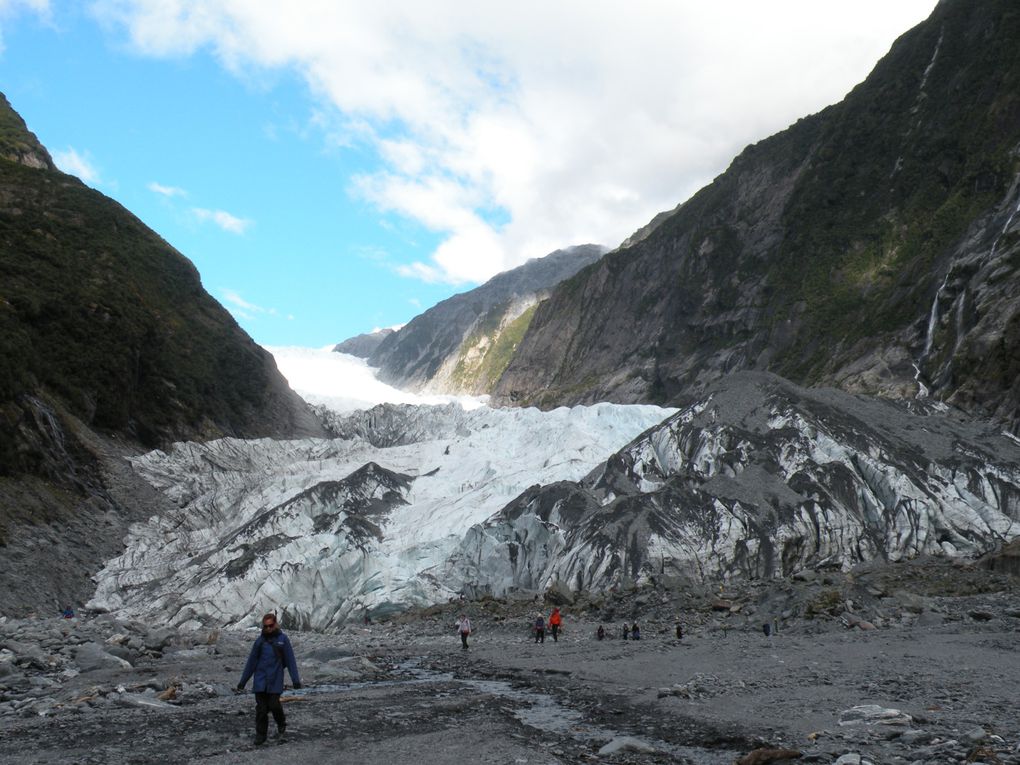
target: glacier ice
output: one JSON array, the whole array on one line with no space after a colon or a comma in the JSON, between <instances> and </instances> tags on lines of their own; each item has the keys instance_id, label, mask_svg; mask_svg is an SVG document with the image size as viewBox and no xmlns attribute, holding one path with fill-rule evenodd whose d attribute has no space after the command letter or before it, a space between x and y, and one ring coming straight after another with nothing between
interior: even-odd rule
<instances>
[{"instance_id":1,"label":"glacier ice","mask_svg":"<svg viewBox=\"0 0 1020 765\"><path fill-rule=\"evenodd\" d=\"M158 615L175 624L243 625L270 608L282 609L291 625L326 630L353 616L436 602L459 594L464 578L444 565L468 529L494 514L528 487L563 480L579 480L609 454L675 411L656 407L602 404L543 412L533 409L498 410L481 408L468 411L452 403L446 406L384 405L331 420L332 429L346 438L289 441L224 439L202 444L184 442L133 460L135 470L177 504L177 511L131 527L124 552L97 574L97 590L89 606L136 616Z\"/></svg>"},{"instance_id":2,"label":"glacier ice","mask_svg":"<svg viewBox=\"0 0 1020 765\"><path fill-rule=\"evenodd\" d=\"M531 489L501 511L469 531L447 565L480 591L499 596L515 588L540 589L557 580L577 589L599 590L663 574L704 580L785 576L807 567L832 566L846 569L869 558L896 560L929 554L977 555L1020 535L1020 447L991 425L957 419L946 407L927 402L896 403L829 390L804 389L769 374L739 373L711 387L706 396L635 440L581 480Z\"/></svg>"}]
</instances>

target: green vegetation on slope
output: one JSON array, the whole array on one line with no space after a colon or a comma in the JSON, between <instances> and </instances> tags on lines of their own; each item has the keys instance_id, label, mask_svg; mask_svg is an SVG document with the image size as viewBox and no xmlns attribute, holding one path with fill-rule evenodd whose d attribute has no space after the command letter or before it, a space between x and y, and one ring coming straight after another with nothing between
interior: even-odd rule
<instances>
[{"instance_id":1,"label":"green vegetation on slope","mask_svg":"<svg viewBox=\"0 0 1020 765\"><path fill-rule=\"evenodd\" d=\"M474 393L489 393L504 372L535 314L537 304L530 306L519 316L502 327L502 321L508 306L504 304L491 309L479 323L478 327L465 339L458 352L458 359L450 380L456 390Z\"/></svg>"}]
</instances>

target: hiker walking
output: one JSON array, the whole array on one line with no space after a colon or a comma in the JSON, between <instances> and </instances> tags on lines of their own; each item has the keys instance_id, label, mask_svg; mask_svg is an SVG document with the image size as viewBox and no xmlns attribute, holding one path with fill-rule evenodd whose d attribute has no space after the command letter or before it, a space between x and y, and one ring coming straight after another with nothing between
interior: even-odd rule
<instances>
[{"instance_id":1,"label":"hiker walking","mask_svg":"<svg viewBox=\"0 0 1020 765\"><path fill-rule=\"evenodd\" d=\"M640 640L641 635L640 634L640 630L639 625L635 622L631 628L631 640Z\"/></svg>"},{"instance_id":2,"label":"hiker walking","mask_svg":"<svg viewBox=\"0 0 1020 765\"><path fill-rule=\"evenodd\" d=\"M630 628L629 624L625 622L622 629L622 640L629 640Z\"/></svg>"},{"instance_id":3,"label":"hiker walking","mask_svg":"<svg viewBox=\"0 0 1020 765\"><path fill-rule=\"evenodd\" d=\"M537 615L533 625L533 629L535 637L535 643L544 643L545 631L545 623L543 615L540 613Z\"/></svg>"},{"instance_id":4,"label":"hiker walking","mask_svg":"<svg viewBox=\"0 0 1020 765\"><path fill-rule=\"evenodd\" d=\"M601 623L598 627L596 634L596 639L601 642L605 637L605 630Z\"/></svg>"},{"instance_id":5,"label":"hiker walking","mask_svg":"<svg viewBox=\"0 0 1020 765\"><path fill-rule=\"evenodd\" d=\"M472 631L472 626L468 617L462 613L459 617L456 626L460 636L462 644L462 649L468 649L468 637Z\"/></svg>"},{"instance_id":6,"label":"hiker walking","mask_svg":"<svg viewBox=\"0 0 1020 765\"><path fill-rule=\"evenodd\" d=\"M554 642L558 642L558 633L562 623L562 618L559 607L554 607L548 621Z\"/></svg>"},{"instance_id":7,"label":"hiker walking","mask_svg":"<svg viewBox=\"0 0 1020 765\"><path fill-rule=\"evenodd\" d=\"M262 619L262 630L260 636L255 640L237 688L241 692L248 680L254 676L253 688L256 698L256 734L254 742L257 747L265 743L268 730L268 714L272 712L277 728L276 739L283 741L286 728L286 719L280 700L284 685L284 666L288 670L295 690L302 687L292 647L288 638L279 628L275 613L266 613Z\"/></svg>"}]
</instances>

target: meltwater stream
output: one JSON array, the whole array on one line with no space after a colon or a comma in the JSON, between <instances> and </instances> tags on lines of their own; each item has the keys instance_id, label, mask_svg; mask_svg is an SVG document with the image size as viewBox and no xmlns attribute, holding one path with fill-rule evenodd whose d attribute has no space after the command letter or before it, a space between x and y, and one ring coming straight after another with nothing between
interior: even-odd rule
<instances>
[{"instance_id":1,"label":"meltwater stream","mask_svg":"<svg viewBox=\"0 0 1020 765\"><path fill-rule=\"evenodd\" d=\"M483 694L518 702L523 706L513 711L514 717L524 725L544 733L570 737L576 740L600 746L622 736L633 735L584 721L582 714L560 703L554 696L528 688L515 688L507 681L455 677L454 673L431 670L420 667L418 658L399 664L396 670L408 676L400 679L317 685L290 692L293 696L300 696L347 692L370 688L441 683L455 683L475 690ZM729 765L739 753L730 750L710 749L693 746L682 746L643 736L634 735L661 753L668 753L700 765Z\"/></svg>"}]
</instances>

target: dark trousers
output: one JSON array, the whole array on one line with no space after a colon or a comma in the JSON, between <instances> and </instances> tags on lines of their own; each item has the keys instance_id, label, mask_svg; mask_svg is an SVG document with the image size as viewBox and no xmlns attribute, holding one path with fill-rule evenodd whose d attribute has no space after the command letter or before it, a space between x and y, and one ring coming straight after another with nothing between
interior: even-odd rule
<instances>
[{"instance_id":1,"label":"dark trousers","mask_svg":"<svg viewBox=\"0 0 1020 765\"><path fill-rule=\"evenodd\" d=\"M554 642L558 642L558 637L559 625L551 625L551 632Z\"/></svg>"},{"instance_id":2,"label":"dark trousers","mask_svg":"<svg viewBox=\"0 0 1020 765\"><path fill-rule=\"evenodd\" d=\"M544 629L535 629L535 642L537 643L541 642L544 643L544 638L545 634Z\"/></svg>"},{"instance_id":3,"label":"dark trousers","mask_svg":"<svg viewBox=\"0 0 1020 765\"><path fill-rule=\"evenodd\" d=\"M265 737L268 731L268 715L271 711L277 726L278 730L282 730L286 724L284 711L280 702L280 694L256 692L256 736Z\"/></svg>"},{"instance_id":4,"label":"dark trousers","mask_svg":"<svg viewBox=\"0 0 1020 765\"><path fill-rule=\"evenodd\" d=\"M468 648L468 638L469 632L460 632L461 639L463 648Z\"/></svg>"}]
</instances>

